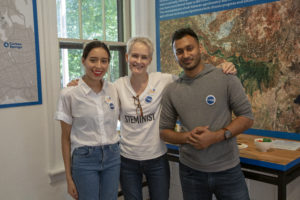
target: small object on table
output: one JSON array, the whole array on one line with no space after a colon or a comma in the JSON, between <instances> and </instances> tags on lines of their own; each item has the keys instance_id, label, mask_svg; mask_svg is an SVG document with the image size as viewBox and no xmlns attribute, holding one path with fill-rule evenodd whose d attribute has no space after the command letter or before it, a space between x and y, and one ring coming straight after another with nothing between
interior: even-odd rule
<instances>
[{"instance_id":1,"label":"small object on table","mask_svg":"<svg viewBox=\"0 0 300 200\"><path fill-rule=\"evenodd\" d=\"M237 143L239 150L244 149L248 147L248 145L243 143Z\"/></svg>"},{"instance_id":2,"label":"small object on table","mask_svg":"<svg viewBox=\"0 0 300 200\"><path fill-rule=\"evenodd\" d=\"M254 141L255 144L257 149L262 152L266 152L268 150L272 147L272 139L268 138L256 138Z\"/></svg>"}]
</instances>

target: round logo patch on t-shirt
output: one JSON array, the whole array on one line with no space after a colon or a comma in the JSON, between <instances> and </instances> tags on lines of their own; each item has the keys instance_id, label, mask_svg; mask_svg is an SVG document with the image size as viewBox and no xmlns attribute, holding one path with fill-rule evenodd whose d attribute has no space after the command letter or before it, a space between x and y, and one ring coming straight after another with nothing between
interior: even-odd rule
<instances>
[{"instance_id":1,"label":"round logo patch on t-shirt","mask_svg":"<svg viewBox=\"0 0 300 200\"><path fill-rule=\"evenodd\" d=\"M110 103L109 105L111 110L113 110L115 107L113 103Z\"/></svg>"},{"instance_id":2,"label":"round logo patch on t-shirt","mask_svg":"<svg viewBox=\"0 0 300 200\"><path fill-rule=\"evenodd\" d=\"M145 99L145 100L146 103L150 103L152 101L152 97L151 96L147 96Z\"/></svg>"},{"instance_id":3,"label":"round logo patch on t-shirt","mask_svg":"<svg viewBox=\"0 0 300 200\"><path fill-rule=\"evenodd\" d=\"M211 105L215 104L216 100L215 96L211 95L208 95L206 98L206 103L209 105Z\"/></svg>"}]
</instances>

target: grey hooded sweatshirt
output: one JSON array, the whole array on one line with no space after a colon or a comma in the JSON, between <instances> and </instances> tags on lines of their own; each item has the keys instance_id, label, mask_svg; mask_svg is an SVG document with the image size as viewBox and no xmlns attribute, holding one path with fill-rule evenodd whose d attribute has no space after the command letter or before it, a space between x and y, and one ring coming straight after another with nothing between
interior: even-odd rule
<instances>
[{"instance_id":1,"label":"grey hooded sweatshirt","mask_svg":"<svg viewBox=\"0 0 300 200\"><path fill-rule=\"evenodd\" d=\"M204 69L195 77L191 78L184 75L176 81L168 85L165 90L162 100L162 109L160 119L160 129L173 129L175 125L177 118L182 122L183 132L192 130L198 126L209 126L210 131L215 131L227 126L232 120L232 112L237 116L242 116L253 119L253 116L250 104L240 81L236 76L224 74L221 69L218 69L211 65L205 65ZM239 153L236 141L236 137L233 137L228 140L224 140L214 144L203 150L198 150L188 144L181 145L179 150L180 158L180 162L196 170L207 172L216 172L226 170L236 166L239 162Z\"/></svg>"}]
</instances>

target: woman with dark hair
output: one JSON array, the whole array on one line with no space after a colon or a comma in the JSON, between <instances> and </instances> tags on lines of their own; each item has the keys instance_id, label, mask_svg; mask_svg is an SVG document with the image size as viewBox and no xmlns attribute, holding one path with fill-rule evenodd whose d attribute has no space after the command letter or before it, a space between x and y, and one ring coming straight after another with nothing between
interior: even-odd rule
<instances>
[{"instance_id":1,"label":"woman with dark hair","mask_svg":"<svg viewBox=\"0 0 300 200\"><path fill-rule=\"evenodd\" d=\"M69 194L75 199L84 200L117 200L120 169L120 161L119 136L116 131L119 112L119 104L117 92L111 83L103 80L103 77L108 69L111 57L108 47L102 42L98 41L94 41L89 43L85 46L81 60L85 70L85 74L80 78L77 86L62 89L58 102L58 106L55 118L61 122L62 134L61 140L62 144L62 151L64 162Z\"/></svg>"}]
</instances>

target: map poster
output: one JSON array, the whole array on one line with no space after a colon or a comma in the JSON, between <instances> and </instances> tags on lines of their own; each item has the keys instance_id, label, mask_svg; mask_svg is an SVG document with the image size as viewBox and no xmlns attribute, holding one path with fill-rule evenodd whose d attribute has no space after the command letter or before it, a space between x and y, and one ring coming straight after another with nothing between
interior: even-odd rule
<instances>
[{"instance_id":1,"label":"map poster","mask_svg":"<svg viewBox=\"0 0 300 200\"><path fill-rule=\"evenodd\" d=\"M265 133L278 134L299 135L300 131L300 0L294 0L213 0L156 0L156 25L157 67L158 71L180 75L183 71L174 59L171 42L173 32L179 28L190 27L197 33L203 53L202 58L204 62L217 65L225 61L232 62L237 68L237 74L243 85L250 101L255 118L253 128L249 129L249 133Z\"/></svg>"},{"instance_id":2,"label":"map poster","mask_svg":"<svg viewBox=\"0 0 300 200\"><path fill-rule=\"evenodd\" d=\"M38 37L37 11L36 4L36 0L0 0L0 108L31 105L42 104L41 80L40 75L39 44Z\"/></svg>"}]
</instances>

